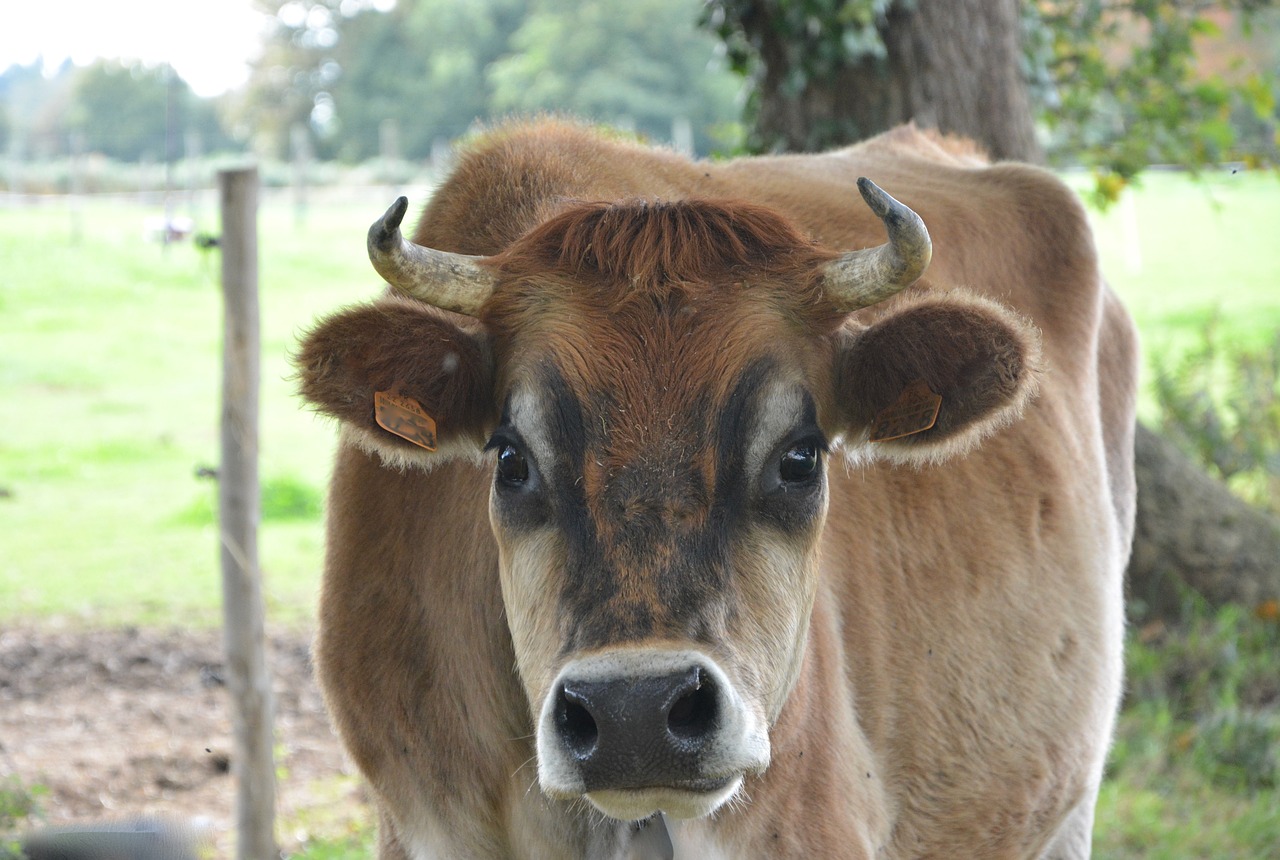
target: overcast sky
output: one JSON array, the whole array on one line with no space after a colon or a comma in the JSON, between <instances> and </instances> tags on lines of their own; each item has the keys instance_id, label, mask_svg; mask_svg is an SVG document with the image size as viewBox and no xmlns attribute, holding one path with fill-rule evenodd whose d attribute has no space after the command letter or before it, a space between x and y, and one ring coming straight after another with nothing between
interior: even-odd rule
<instances>
[{"instance_id":1,"label":"overcast sky","mask_svg":"<svg viewBox=\"0 0 1280 860\"><path fill-rule=\"evenodd\" d=\"M48 68L55 68L67 58L82 66L99 57L135 59L154 64L169 62L199 96L215 95L242 84L248 77L248 62L256 56L263 23L262 15L252 10L251 0L0 0L0 72L15 63L26 65L42 56Z\"/></svg>"}]
</instances>

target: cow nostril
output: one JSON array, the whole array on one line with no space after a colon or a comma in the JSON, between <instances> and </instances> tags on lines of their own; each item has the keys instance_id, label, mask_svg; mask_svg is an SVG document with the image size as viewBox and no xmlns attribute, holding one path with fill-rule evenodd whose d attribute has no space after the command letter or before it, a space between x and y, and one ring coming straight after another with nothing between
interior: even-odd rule
<instances>
[{"instance_id":1,"label":"cow nostril","mask_svg":"<svg viewBox=\"0 0 1280 860\"><path fill-rule=\"evenodd\" d=\"M571 694L563 688L555 715L560 735L570 752L580 760L589 758L595 750L598 739L598 728L595 720L585 706L571 699Z\"/></svg>"},{"instance_id":2,"label":"cow nostril","mask_svg":"<svg viewBox=\"0 0 1280 860\"><path fill-rule=\"evenodd\" d=\"M699 671L697 684L674 702L668 714L667 723L668 731L679 740L694 741L704 739L713 730L717 717L717 698L715 690L709 679Z\"/></svg>"}]
</instances>

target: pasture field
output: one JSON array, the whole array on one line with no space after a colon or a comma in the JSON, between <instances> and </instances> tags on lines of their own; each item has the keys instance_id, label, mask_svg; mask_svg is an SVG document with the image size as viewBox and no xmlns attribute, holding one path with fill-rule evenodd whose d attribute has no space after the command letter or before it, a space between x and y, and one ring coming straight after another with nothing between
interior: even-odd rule
<instances>
[{"instance_id":1,"label":"pasture field","mask_svg":"<svg viewBox=\"0 0 1280 860\"><path fill-rule=\"evenodd\" d=\"M1193 182L1183 174L1153 172L1140 177L1141 186L1104 213L1090 212L1105 275L1135 319L1143 341L1144 373L1148 386L1153 361L1171 362L1200 342L1209 319L1217 317L1224 342L1256 348L1274 340L1280 332L1280 243L1276 239L1280 218L1280 177L1273 173L1249 174L1224 172L1207 175L1202 182ZM1148 387L1140 397L1140 415L1150 423L1157 413Z\"/></svg>"},{"instance_id":2,"label":"pasture field","mask_svg":"<svg viewBox=\"0 0 1280 860\"><path fill-rule=\"evenodd\" d=\"M160 214L159 206L90 200L79 211L79 238L73 239L73 215L62 201L0 209L0 628L18 622L70 627L216 627L221 617L214 484L195 473L217 462L221 315L218 256L185 243L163 247L144 238L143 219ZM1265 746L1274 737L1280 692L1260 679L1280 677L1280 640L1275 623L1228 613L1200 612L1187 631L1135 629L1130 656L1132 700L1121 720L1120 738L1099 811L1097 852L1105 858L1280 857L1280 753ZM260 218L262 327L261 474L265 486L260 544L269 624L301 631L310 625L322 553L321 505L336 429L300 408L287 357L303 330L324 312L375 296L379 284L364 256L364 232L395 195L389 190L354 202L314 203L300 224L287 200L266 199ZM1197 185L1178 175L1149 174L1130 201L1092 218L1108 278L1138 319L1148 363L1188 351L1215 312L1223 333L1238 342L1261 343L1280 333L1280 183L1274 175L1221 174ZM217 232L213 195L206 194L199 230ZM1169 677L1203 686L1194 702L1168 686ZM339 844L316 843L307 857L348 857ZM1232 718L1261 708L1272 729ZM1150 419L1154 402L1144 394L1143 413Z\"/></svg>"},{"instance_id":3,"label":"pasture field","mask_svg":"<svg viewBox=\"0 0 1280 860\"><path fill-rule=\"evenodd\" d=\"M60 616L96 623L216 625L219 621L215 483L195 476L200 467L217 467L220 396L221 303L218 253L198 251L190 242L166 247L144 240L143 219L158 213L129 206L91 203L84 211L81 238L72 242L68 212L59 205L0 210L0 428L0 514L5 522L0 573L0 617ZM261 552L270 618L294 624L309 618L321 549L320 503L334 436L333 427L299 408L287 358L300 332L320 313L374 295L378 281L364 258L364 233L380 204L313 208L301 226L288 206L264 205L260 220L262 341L260 470L264 488ZM217 212L209 210L200 229L217 232Z\"/></svg>"},{"instance_id":4,"label":"pasture field","mask_svg":"<svg viewBox=\"0 0 1280 860\"><path fill-rule=\"evenodd\" d=\"M1217 310L1238 334L1251 338L1268 338L1280 325L1280 243L1276 239L1280 215L1280 174L1231 172L1209 173L1198 183L1179 173L1151 172L1140 177L1140 185L1126 200L1102 213L1091 212L1095 235L1107 278L1124 299L1150 347L1194 338L1209 313Z\"/></svg>"}]
</instances>

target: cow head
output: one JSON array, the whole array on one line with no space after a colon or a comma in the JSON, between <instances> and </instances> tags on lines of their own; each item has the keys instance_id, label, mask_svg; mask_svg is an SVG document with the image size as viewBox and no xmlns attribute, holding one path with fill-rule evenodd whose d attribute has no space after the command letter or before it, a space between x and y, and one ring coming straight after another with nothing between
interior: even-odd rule
<instances>
[{"instance_id":1,"label":"cow head","mask_svg":"<svg viewBox=\"0 0 1280 860\"><path fill-rule=\"evenodd\" d=\"M661 809L678 818L713 812L770 761L770 734L800 673L818 576L817 549L827 507L826 461L832 452L918 464L962 451L1020 410L1033 385L1037 340L1030 328L998 305L958 293L921 292L864 321L851 314L892 296L917 279L930 258L929 238L918 216L866 181L863 196L889 229L889 244L843 255L825 251L767 209L746 204L697 201L573 205L546 221L494 258L465 257L420 247L400 238L403 198L370 231L370 253L377 269L402 295L337 314L309 334L299 358L305 395L318 409L343 419L349 439L394 468L423 468L458 455L487 460L493 469L489 513L500 556L500 582L518 667L535 725L540 785L552 797L586 797L608 816L636 820ZM379 418L379 393L435 422L416 433Z\"/></svg>"}]
</instances>

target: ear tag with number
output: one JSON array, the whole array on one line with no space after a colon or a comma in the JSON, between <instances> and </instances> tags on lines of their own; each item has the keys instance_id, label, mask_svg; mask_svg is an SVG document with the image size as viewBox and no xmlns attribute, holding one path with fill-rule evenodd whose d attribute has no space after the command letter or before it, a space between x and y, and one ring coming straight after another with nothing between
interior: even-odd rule
<instances>
[{"instance_id":1,"label":"ear tag with number","mask_svg":"<svg viewBox=\"0 0 1280 860\"><path fill-rule=\"evenodd\" d=\"M387 431L429 451L435 451L437 446L436 423L414 399L385 392L374 392L375 418L379 426Z\"/></svg>"},{"instance_id":2,"label":"ear tag with number","mask_svg":"<svg viewBox=\"0 0 1280 860\"><path fill-rule=\"evenodd\" d=\"M881 442L893 440L925 431L933 427L936 422L943 398L931 390L927 382L921 379L909 384L894 402L875 416L870 435L870 442Z\"/></svg>"}]
</instances>

